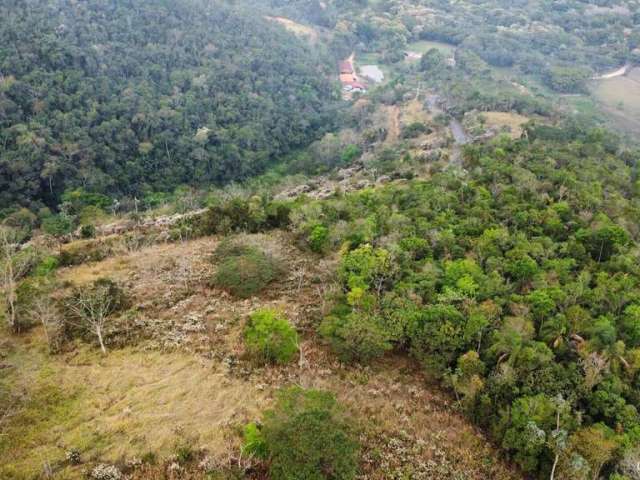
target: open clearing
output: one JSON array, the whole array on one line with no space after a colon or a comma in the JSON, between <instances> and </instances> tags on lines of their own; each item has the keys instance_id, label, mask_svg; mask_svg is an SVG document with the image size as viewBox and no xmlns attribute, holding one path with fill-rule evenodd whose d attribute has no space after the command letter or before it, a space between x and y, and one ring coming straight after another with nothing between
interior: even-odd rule
<instances>
[{"instance_id":1,"label":"open clearing","mask_svg":"<svg viewBox=\"0 0 640 480\"><path fill-rule=\"evenodd\" d=\"M627 130L640 131L640 68L634 68L625 76L620 76L600 81L594 82L592 91L595 98L601 105L603 109L607 113L614 118L615 122Z\"/></svg>"},{"instance_id":2,"label":"open clearing","mask_svg":"<svg viewBox=\"0 0 640 480\"><path fill-rule=\"evenodd\" d=\"M317 31L310 27L296 22L287 18L283 17L272 17L268 16L264 18L269 20L280 24L293 33L300 36L306 37L312 40L317 40L318 36Z\"/></svg>"},{"instance_id":3,"label":"open clearing","mask_svg":"<svg viewBox=\"0 0 640 480\"><path fill-rule=\"evenodd\" d=\"M497 112L490 111L481 113L486 119L486 125L489 127L493 127L500 130L504 127L508 127L511 138L520 138L522 131L522 125L529 121L529 118L519 114L511 112Z\"/></svg>"},{"instance_id":4,"label":"open clearing","mask_svg":"<svg viewBox=\"0 0 640 480\"><path fill-rule=\"evenodd\" d=\"M453 53L456 47L453 45L441 42L429 41L417 41L407 45L407 50L421 54L423 54L433 48L440 50L444 54L448 55Z\"/></svg>"}]
</instances>

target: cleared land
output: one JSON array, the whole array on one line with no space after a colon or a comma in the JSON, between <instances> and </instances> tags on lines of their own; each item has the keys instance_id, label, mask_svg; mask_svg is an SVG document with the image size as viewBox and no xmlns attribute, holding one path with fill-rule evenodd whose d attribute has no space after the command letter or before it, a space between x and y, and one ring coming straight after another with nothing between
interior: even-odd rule
<instances>
[{"instance_id":1,"label":"cleared land","mask_svg":"<svg viewBox=\"0 0 640 480\"><path fill-rule=\"evenodd\" d=\"M512 138L519 138L522 133L522 125L526 123L529 119L522 115L510 112L491 112L483 112L482 114L486 119L486 125L489 127L493 127L500 130L504 127L507 127Z\"/></svg>"},{"instance_id":2,"label":"cleared land","mask_svg":"<svg viewBox=\"0 0 640 480\"><path fill-rule=\"evenodd\" d=\"M441 51L446 54L451 54L455 51L455 46L447 43L431 41L417 41L407 45L407 50L421 54L425 53L429 50L433 48L437 49Z\"/></svg>"},{"instance_id":3,"label":"cleared land","mask_svg":"<svg viewBox=\"0 0 640 480\"><path fill-rule=\"evenodd\" d=\"M598 81L593 84L592 92L595 98L600 104L604 111L611 116L618 125L628 131L640 132L640 68L635 68L626 75Z\"/></svg>"},{"instance_id":4,"label":"cleared land","mask_svg":"<svg viewBox=\"0 0 640 480\"><path fill-rule=\"evenodd\" d=\"M289 19L284 17L275 17L267 16L266 19L273 21L280 24L293 33L300 36L307 37L312 40L317 40L318 36L317 31L310 27L306 25L301 24Z\"/></svg>"}]
</instances>

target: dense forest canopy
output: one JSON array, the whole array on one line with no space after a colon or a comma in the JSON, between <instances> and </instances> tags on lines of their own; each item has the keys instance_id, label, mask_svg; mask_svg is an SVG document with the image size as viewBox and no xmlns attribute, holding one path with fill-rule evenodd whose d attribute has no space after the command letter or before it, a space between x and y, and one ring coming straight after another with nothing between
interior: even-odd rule
<instances>
[{"instance_id":1,"label":"dense forest canopy","mask_svg":"<svg viewBox=\"0 0 640 480\"><path fill-rule=\"evenodd\" d=\"M136 2L16 1L4 2L0 7L0 165L0 205L4 208L16 203L34 207L42 203L55 207L65 189L81 186L92 192L135 195L150 190L169 190L183 183L202 185L244 178L261 170L286 153L307 143L332 125L330 111L335 92L325 70L330 65L322 55L282 29L261 18L212 1L161 2L148 0Z\"/></svg>"}]
</instances>

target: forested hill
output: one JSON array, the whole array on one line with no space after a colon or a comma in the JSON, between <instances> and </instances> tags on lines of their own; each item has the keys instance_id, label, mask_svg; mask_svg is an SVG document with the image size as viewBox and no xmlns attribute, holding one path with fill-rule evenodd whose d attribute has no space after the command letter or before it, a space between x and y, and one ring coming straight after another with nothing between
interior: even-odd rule
<instances>
[{"instance_id":1,"label":"forested hill","mask_svg":"<svg viewBox=\"0 0 640 480\"><path fill-rule=\"evenodd\" d=\"M134 2L38 0L12 0L0 3L0 117L0 207L5 208L17 203L33 208L41 204L56 205L65 189L81 186L91 191L115 194L135 194L145 191L170 189L183 183L209 183L240 179L260 171L277 158L319 136L330 124L329 109L335 94L326 70L332 66L322 55L282 29L251 13L205 0L182 1L138 0Z\"/></svg>"}]
</instances>

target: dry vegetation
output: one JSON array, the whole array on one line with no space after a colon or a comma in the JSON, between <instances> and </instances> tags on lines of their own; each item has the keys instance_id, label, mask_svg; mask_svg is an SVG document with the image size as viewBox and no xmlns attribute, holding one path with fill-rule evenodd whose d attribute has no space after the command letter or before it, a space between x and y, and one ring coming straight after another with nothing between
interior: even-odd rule
<instances>
[{"instance_id":1,"label":"dry vegetation","mask_svg":"<svg viewBox=\"0 0 640 480\"><path fill-rule=\"evenodd\" d=\"M284 17L274 17L268 16L264 18L280 24L286 29L297 35L307 38L315 42L318 38L318 34L316 30L306 25L303 25L292 20Z\"/></svg>"},{"instance_id":2,"label":"dry vegetation","mask_svg":"<svg viewBox=\"0 0 640 480\"><path fill-rule=\"evenodd\" d=\"M0 451L0 478L29 478L44 471L57 472L57 478L80 478L86 468L97 463L132 462L151 451L161 459L171 458L178 444L187 441L222 465L238 461L240 426L258 418L279 387L294 384L331 390L345 404L360 426L363 446L362 478L454 478L499 479L516 478L497 458L496 452L474 428L457 413L451 398L430 385L413 362L392 357L367 368L340 364L312 333L312 327L322 314L327 287L331 282L335 259L322 260L298 250L289 234L278 232L271 235L247 235L242 241L259 246L278 258L286 258L287 273L261 296L239 301L225 292L210 287L208 281L215 269L211 255L219 241L211 237L186 242L156 245L94 263L62 269L57 276L63 286L86 284L104 276L122 283L132 296L135 307L120 319L119 327L127 326L128 335L112 332L108 342L109 354L102 357L95 345L78 344L58 355L47 354L44 339L38 331L6 341L0 347L4 377L21 396L20 405L0 428L17 440ZM286 367L258 367L245 358L241 330L248 314L258 307L273 306L283 310L302 335L300 360ZM75 466L65 460L66 451L79 450L82 464ZM141 469L135 478L157 478L158 469Z\"/></svg>"},{"instance_id":3,"label":"dry vegetation","mask_svg":"<svg viewBox=\"0 0 640 480\"><path fill-rule=\"evenodd\" d=\"M504 128L508 131L511 138L519 138L522 134L522 126L529 121L529 118L513 112L491 112L483 112L483 114L486 119L486 123L487 127L496 129L501 132Z\"/></svg>"}]
</instances>

